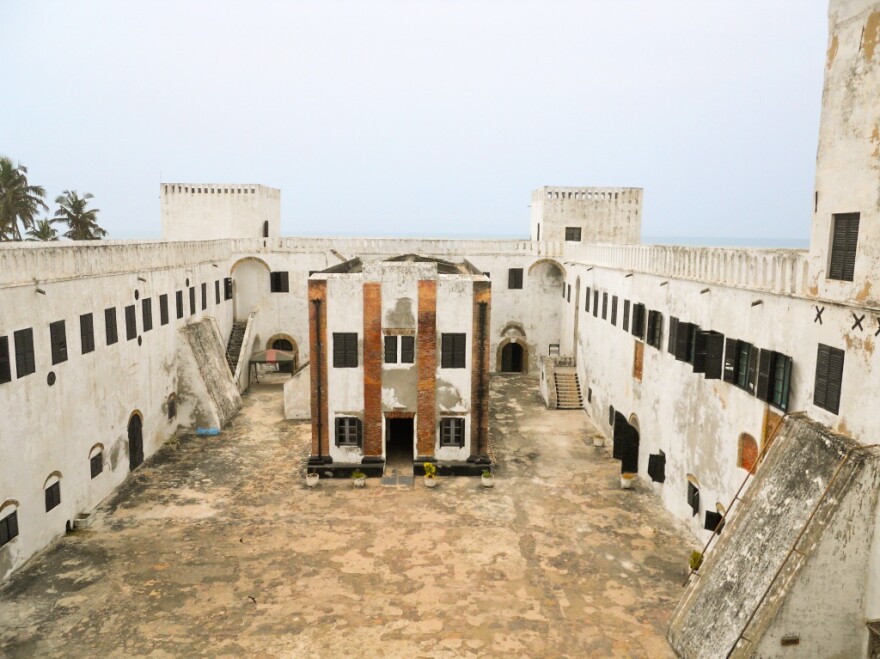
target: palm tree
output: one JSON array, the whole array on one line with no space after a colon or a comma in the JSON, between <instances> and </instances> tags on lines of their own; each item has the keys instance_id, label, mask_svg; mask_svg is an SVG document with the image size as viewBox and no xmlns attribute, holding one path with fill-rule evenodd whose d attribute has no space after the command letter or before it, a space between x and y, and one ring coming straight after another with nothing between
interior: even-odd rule
<instances>
[{"instance_id":1,"label":"palm tree","mask_svg":"<svg viewBox=\"0 0 880 659\"><path fill-rule=\"evenodd\" d=\"M106 231L97 224L98 209L86 209L89 199L94 198L90 192L80 197L76 191L65 190L62 195L58 196L55 201L59 206L54 215L56 222L62 222L68 224L69 230L63 235L73 240L95 240L107 235Z\"/></svg>"},{"instance_id":2,"label":"palm tree","mask_svg":"<svg viewBox=\"0 0 880 659\"><path fill-rule=\"evenodd\" d=\"M21 232L19 226L19 221L25 230L33 227L35 217L40 210L48 210L48 206L42 200L45 195L44 187L29 185L27 179L27 168L20 164L16 165L8 157L0 157L0 241L11 240L21 240Z\"/></svg>"},{"instance_id":3,"label":"palm tree","mask_svg":"<svg viewBox=\"0 0 880 659\"><path fill-rule=\"evenodd\" d=\"M27 233L28 236L27 241L58 241L58 232L51 224L55 221L51 219L40 219L42 220L37 220L33 227L30 228Z\"/></svg>"}]
</instances>

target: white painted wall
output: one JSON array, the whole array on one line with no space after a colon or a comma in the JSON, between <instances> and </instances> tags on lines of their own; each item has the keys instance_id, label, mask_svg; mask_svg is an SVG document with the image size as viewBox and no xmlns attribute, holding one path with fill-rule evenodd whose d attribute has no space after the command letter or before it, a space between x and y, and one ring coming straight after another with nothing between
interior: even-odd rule
<instances>
[{"instance_id":1,"label":"white painted wall","mask_svg":"<svg viewBox=\"0 0 880 659\"><path fill-rule=\"evenodd\" d=\"M533 191L531 201L531 240L564 241L566 227L581 228L581 243L639 243L641 234L642 204L643 192L641 188L553 187L546 186Z\"/></svg>"},{"instance_id":2,"label":"white painted wall","mask_svg":"<svg viewBox=\"0 0 880 659\"><path fill-rule=\"evenodd\" d=\"M160 188L161 210L163 237L166 241L223 239L234 238L264 238L265 223L268 223L268 237L274 237L280 235L280 190L257 184L173 183L161 183Z\"/></svg>"}]
</instances>

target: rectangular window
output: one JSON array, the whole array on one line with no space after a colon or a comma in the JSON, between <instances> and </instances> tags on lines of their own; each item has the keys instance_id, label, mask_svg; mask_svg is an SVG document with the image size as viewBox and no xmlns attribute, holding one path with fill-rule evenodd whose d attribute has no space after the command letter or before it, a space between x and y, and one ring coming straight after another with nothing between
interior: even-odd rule
<instances>
[{"instance_id":1,"label":"rectangular window","mask_svg":"<svg viewBox=\"0 0 880 659\"><path fill-rule=\"evenodd\" d=\"M177 319L182 319L184 315L183 290L181 290L176 292L175 296L176 306L176 315Z\"/></svg>"},{"instance_id":2,"label":"rectangular window","mask_svg":"<svg viewBox=\"0 0 880 659\"><path fill-rule=\"evenodd\" d=\"M90 466L91 478L93 479L100 474L103 470L103 454L100 452L93 456L90 460Z\"/></svg>"},{"instance_id":3,"label":"rectangular window","mask_svg":"<svg viewBox=\"0 0 880 659\"><path fill-rule=\"evenodd\" d=\"M384 336L384 363L397 363L397 358L398 336Z\"/></svg>"},{"instance_id":4,"label":"rectangular window","mask_svg":"<svg viewBox=\"0 0 880 659\"><path fill-rule=\"evenodd\" d=\"M219 280L215 280L214 293L215 291L215 304L219 304L221 300L220 287L220 282Z\"/></svg>"},{"instance_id":5,"label":"rectangular window","mask_svg":"<svg viewBox=\"0 0 880 659\"><path fill-rule=\"evenodd\" d=\"M151 298L144 298L142 301L142 321L143 331L147 332L151 330L153 326L152 315L152 305Z\"/></svg>"},{"instance_id":6,"label":"rectangular window","mask_svg":"<svg viewBox=\"0 0 880 659\"><path fill-rule=\"evenodd\" d=\"M820 343L818 347L813 404L838 415L839 409L844 361L845 354L843 350L831 347Z\"/></svg>"},{"instance_id":7,"label":"rectangular window","mask_svg":"<svg viewBox=\"0 0 880 659\"><path fill-rule=\"evenodd\" d=\"M415 336L401 336L401 363L414 363L415 343Z\"/></svg>"},{"instance_id":8,"label":"rectangular window","mask_svg":"<svg viewBox=\"0 0 880 659\"><path fill-rule=\"evenodd\" d=\"M674 355L677 360L689 363L694 364L697 351L696 348L696 337L699 329L695 324L678 321L676 329L676 338ZM696 368L702 369L701 363ZM696 372L703 372L701 369Z\"/></svg>"},{"instance_id":9,"label":"rectangular window","mask_svg":"<svg viewBox=\"0 0 880 659\"><path fill-rule=\"evenodd\" d=\"M580 242L582 229L579 227L565 227L565 241L569 241Z\"/></svg>"},{"instance_id":10,"label":"rectangular window","mask_svg":"<svg viewBox=\"0 0 880 659\"><path fill-rule=\"evenodd\" d=\"M677 332L679 322L678 318L670 316L669 320L668 339L667 352L671 355L675 356L676 352Z\"/></svg>"},{"instance_id":11,"label":"rectangular window","mask_svg":"<svg viewBox=\"0 0 880 659\"><path fill-rule=\"evenodd\" d=\"M723 355L725 338L723 334L713 331L704 332L698 330L695 339L695 348L694 371L704 373L706 379L721 379L724 369L724 364ZM703 370L697 371L697 351L700 352L701 367Z\"/></svg>"},{"instance_id":12,"label":"rectangular window","mask_svg":"<svg viewBox=\"0 0 880 659\"><path fill-rule=\"evenodd\" d=\"M754 394L758 360L758 349L746 342L728 338L726 342L724 362L724 380L733 384L749 392Z\"/></svg>"},{"instance_id":13,"label":"rectangular window","mask_svg":"<svg viewBox=\"0 0 880 659\"><path fill-rule=\"evenodd\" d=\"M593 313L594 317L598 317L599 309L599 291L594 289L593 294Z\"/></svg>"},{"instance_id":14,"label":"rectangular window","mask_svg":"<svg viewBox=\"0 0 880 659\"><path fill-rule=\"evenodd\" d=\"M50 323L50 342L52 362L53 365L67 361L67 349L65 321L61 320Z\"/></svg>"},{"instance_id":15,"label":"rectangular window","mask_svg":"<svg viewBox=\"0 0 880 659\"><path fill-rule=\"evenodd\" d=\"M440 447L464 447L464 434L465 422L464 418L458 417L440 418Z\"/></svg>"},{"instance_id":16,"label":"rectangular window","mask_svg":"<svg viewBox=\"0 0 880 659\"><path fill-rule=\"evenodd\" d=\"M608 301L608 293L603 291L602 300L602 319L605 320L607 319Z\"/></svg>"},{"instance_id":17,"label":"rectangular window","mask_svg":"<svg viewBox=\"0 0 880 659\"><path fill-rule=\"evenodd\" d=\"M0 547L6 544L19 535L19 532L17 518L17 511L13 511L12 513L0 520Z\"/></svg>"},{"instance_id":18,"label":"rectangular window","mask_svg":"<svg viewBox=\"0 0 880 659\"><path fill-rule=\"evenodd\" d=\"M571 303L571 286L569 285L567 285L567 302Z\"/></svg>"},{"instance_id":19,"label":"rectangular window","mask_svg":"<svg viewBox=\"0 0 880 659\"><path fill-rule=\"evenodd\" d=\"M360 419L355 417L337 417L335 420L336 445L342 447L360 447L362 440L362 423Z\"/></svg>"},{"instance_id":20,"label":"rectangular window","mask_svg":"<svg viewBox=\"0 0 880 659\"><path fill-rule=\"evenodd\" d=\"M115 306L114 308L105 309L105 328L106 342L108 346L114 344L118 341L117 322Z\"/></svg>"},{"instance_id":21,"label":"rectangular window","mask_svg":"<svg viewBox=\"0 0 880 659\"><path fill-rule=\"evenodd\" d=\"M159 299L160 307L160 321L161 325L167 325L169 321L168 296L167 294L162 294Z\"/></svg>"},{"instance_id":22,"label":"rectangular window","mask_svg":"<svg viewBox=\"0 0 880 659\"><path fill-rule=\"evenodd\" d=\"M591 289L592 288L588 287L586 288L585 305L585 311L588 312L590 311L590 307Z\"/></svg>"},{"instance_id":23,"label":"rectangular window","mask_svg":"<svg viewBox=\"0 0 880 659\"><path fill-rule=\"evenodd\" d=\"M231 300L233 296L233 281L231 277L226 277L228 278L224 278L224 300Z\"/></svg>"},{"instance_id":24,"label":"rectangular window","mask_svg":"<svg viewBox=\"0 0 880 659\"><path fill-rule=\"evenodd\" d=\"M648 474L651 478L653 482L664 483L665 481L665 468L666 456L662 450L657 454L650 454L648 464Z\"/></svg>"},{"instance_id":25,"label":"rectangular window","mask_svg":"<svg viewBox=\"0 0 880 659\"><path fill-rule=\"evenodd\" d=\"M201 310L206 310L208 302L207 301L207 283L201 283Z\"/></svg>"},{"instance_id":26,"label":"rectangular window","mask_svg":"<svg viewBox=\"0 0 880 659\"><path fill-rule=\"evenodd\" d=\"M45 508L47 512L58 506L61 502L60 489L60 481L56 482L45 490Z\"/></svg>"},{"instance_id":27,"label":"rectangular window","mask_svg":"<svg viewBox=\"0 0 880 659\"><path fill-rule=\"evenodd\" d=\"M640 303L634 303L632 306L632 334L638 338L644 340L645 334L645 305Z\"/></svg>"},{"instance_id":28,"label":"rectangular window","mask_svg":"<svg viewBox=\"0 0 880 659\"><path fill-rule=\"evenodd\" d=\"M136 312L134 304L125 307L124 311L126 328L126 336L127 340L135 339L137 335Z\"/></svg>"},{"instance_id":29,"label":"rectangular window","mask_svg":"<svg viewBox=\"0 0 880 659\"><path fill-rule=\"evenodd\" d=\"M828 278L838 280L853 281L860 219L860 213L846 213L844 214L834 214L833 222L832 242Z\"/></svg>"},{"instance_id":30,"label":"rectangular window","mask_svg":"<svg viewBox=\"0 0 880 659\"><path fill-rule=\"evenodd\" d=\"M2 336L0 339L0 384L10 382L12 378L11 373L11 364L9 350L9 341L7 336Z\"/></svg>"},{"instance_id":31,"label":"rectangular window","mask_svg":"<svg viewBox=\"0 0 880 659\"><path fill-rule=\"evenodd\" d=\"M688 484L687 501L692 511L692 516L696 516L699 512L699 490L693 483L689 481Z\"/></svg>"},{"instance_id":32,"label":"rectangular window","mask_svg":"<svg viewBox=\"0 0 880 659\"><path fill-rule=\"evenodd\" d=\"M441 335L441 368L465 368L466 342L466 334L462 333L445 333Z\"/></svg>"},{"instance_id":33,"label":"rectangular window","mask_svg":"<svg viewBox=\"0 0 880 659\"><path fill-rule=\"evenodd\" d=\"M617 321L618 296L613 296L612 298L611 313L611 317L610 321L612 325L616 325Z\"/></svg>"},{"instance_id":34,"label":"rectangular window","mask_svg":"<svg viewBox=\"0 0 880 659\"><path fill-rule=\"evenodd\" d=\"M274 293L285 293L289 292L289 272L270 272L270 291Z\"/></svg>"},{"instance_id":35,"label":"rectangular window","mask_svg":"<svg viewBox=\"0 0 880 659\"><path fill-rule=\"evenodd\" d=\"M189 301L190 315L194 315L196 312L196 290L194 286L189 287Z\"/></svg>"},{"instance_id":36,"label":"rectangular window","mask_svg":"<svg viewBox=\"0 0 880 659\"><path fill-rule=\"evenodd\" d=\"M759 360L756 388L756 397L771 404L784 411L787 409L791 367L791 358L778 352L767 350L761 350Z\"/></svg>"},{"instance_id":37,"label":"rectangular window","mask_svg":"<svg viewBox=\"0 0 880 659\"><path fill-rule=\"evenodd\" d=\"M508 289L523 289L523 268L510 268L508 271Z\"/></svg>"},{"instance_id":38,"label":"rectangular window","mask_svg":"<svg viewBox=\"0 0 880 659\"><path fill-rule=\"evenodd\" d=\"M14 339L16 363L16 374L17 378L21 378L35 372L35 361L33 337L33 330L30 328L14 332Z\"/></svg>"},{"instance_id":39,"label":"rectangular window","mask_svg":"<svg viewBox=\"0 0 880 659\"><path fill-rule=\"evenodd\" d=\"M358 366L358 333L333 333L333 364L334 368L354 368Z\"/></svg>"},{"instance_id":40,"label":"rectangular window","mask_svg":"<svg viewBox=\"0 0 880 659\"><path fill-rule=\"evenodd\" d=\"M629 331L630 309L630 300L624 300L623 315L622 329L627 332Z\"/></svg>"},{"instance_id":41,"label":"rectangular window","mask_svg":"<svg viewBox=\"0 0 880 659\"><path fill-rule=\"evenodd\" d=\"M95 348L93 314L91 313L80 315L81 352L81 354L86 354L92 352Z\"/></svg>"},{"instance_id":42,"label":"rectangular window","mask_svg":"<svg viewBox=\"0 0 880 659\"><path fill-rule=\"evenodd\" d=\"M653 310L648 311L648 318L646 342L651 346L659 350L661 350L662 340L663 317L661 312Z\"/></svg>"}]
</instances>

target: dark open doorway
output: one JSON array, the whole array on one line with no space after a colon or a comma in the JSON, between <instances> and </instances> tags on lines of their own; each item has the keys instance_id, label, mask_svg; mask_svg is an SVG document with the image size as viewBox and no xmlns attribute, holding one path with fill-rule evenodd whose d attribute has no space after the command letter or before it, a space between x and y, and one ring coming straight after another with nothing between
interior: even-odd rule
<instances>
[{"instance_id":1,"label":"dark open doorway","mask_svg":"<svg viewBox=\"0 0 880 659\"><path fill-rule=\"evenodd\" d=\"M638 473L639 449L640 438L638 429L631 425L622 414L616 412L614 416L613 443L612 457L621 460L621 473Z\"/></svg>"},{"instance_id":2,"label":"dark open doorway","mask_svg":"<svg viewBox=\"0 0 880 659\"><path fill-rule=\"evenodd\" d=\"M413 453L414 417L407 418L392 418L386 419L386 465L390 467L397 467L404 471L409 470L411 474L414 452Z\"/></svg>"},{"instance_id":3,"label":"dark open doorway","mask_svg":"<svg viewBox=\"0 0 880 659\"><path fill-rule=\"evenodd\" d=\"M141 417L137 414L133 414L128 425L128 443L129 453L130 471L132 471L140 465L144 461L142 423Z\"/></svg>"},{"instance_id":4,"label":"dark open doorway","mask_svg":"<svg viewBox=\"0 0 880 659\"><path fill-rule=\"evenodd\" d=\"M502 350L502 358L501 371L511 373L521 373L523 370L523 349L518 343L508 343Z\"/></svg>"},{"instance_id":5,"label":"dark open doorway","mask_svg":"<svg viewBox=\"0 0 880 659\"><path fill-rule=\"evenodd\" d=\"M288 339L275 339L270 347L271 349L287 351L293 351L293 345ZM293 373L295 366L295 362L278 362L278 371L285 373Z\"/></svg>"}]
</instances>

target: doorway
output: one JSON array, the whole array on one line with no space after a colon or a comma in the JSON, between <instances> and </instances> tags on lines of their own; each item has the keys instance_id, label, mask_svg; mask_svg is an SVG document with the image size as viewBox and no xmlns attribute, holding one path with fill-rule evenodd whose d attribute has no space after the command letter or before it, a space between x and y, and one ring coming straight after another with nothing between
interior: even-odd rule
<instances>
[{"instance_id":1,"label":"doorway","mask_svg":"<svg viewBox=\"0 0 880 659\"><path fill-rule=\"evenodd\" d=\"M523 370L523 348L517 343L508 343L502 350L502 358L501 371L507 373L521 373Z\"/></svg>"},{"instance_id":2,"label":"doorway","mask_svg":"<svg viewBox=\"0 0 880 659\"><path fill-rule=\"evenodd\" d=\"M386 473L389 473L389 469L399 474L412 474L412 468L414 457L413 445L414 431L414 416L405 418L386 418Z\"/></svg>"},{"instance_id":3,"label":"doorway","mask_svg":"<svg viewBox=\"0 0 880 659\"><path fill-rule=\"evenodd\" d=\"M275 339L271 345L271 349L293 352L293 345L288 339ZM284 373L293 373L295 366L295 362L282 362L278 361L278 371Z\"/></svg>"},{"instance_id":4,"label":"doorway","mask_svg":"<svg viewBox=\"0 0 880 659\"><path fill-rule=\"evenodd\" d=\"M638 473L639 455L639 445L640 441L639 430L628 422L622 414L616 412L614 416L613 441L612 457L621 460L621 473Z\"/></svg>"},{"instance_id":5,"label":"doorway","mask_svg":"<svg viewBox=\"0 0 880 659\"><path fill-rule=\"evenodd\" d=\"M131 472L138 467L144 460L142 426L142 419L138 413L134 413L131 417L128 426L128 442L130 469Z\"/></svg>"}]
</instances>

